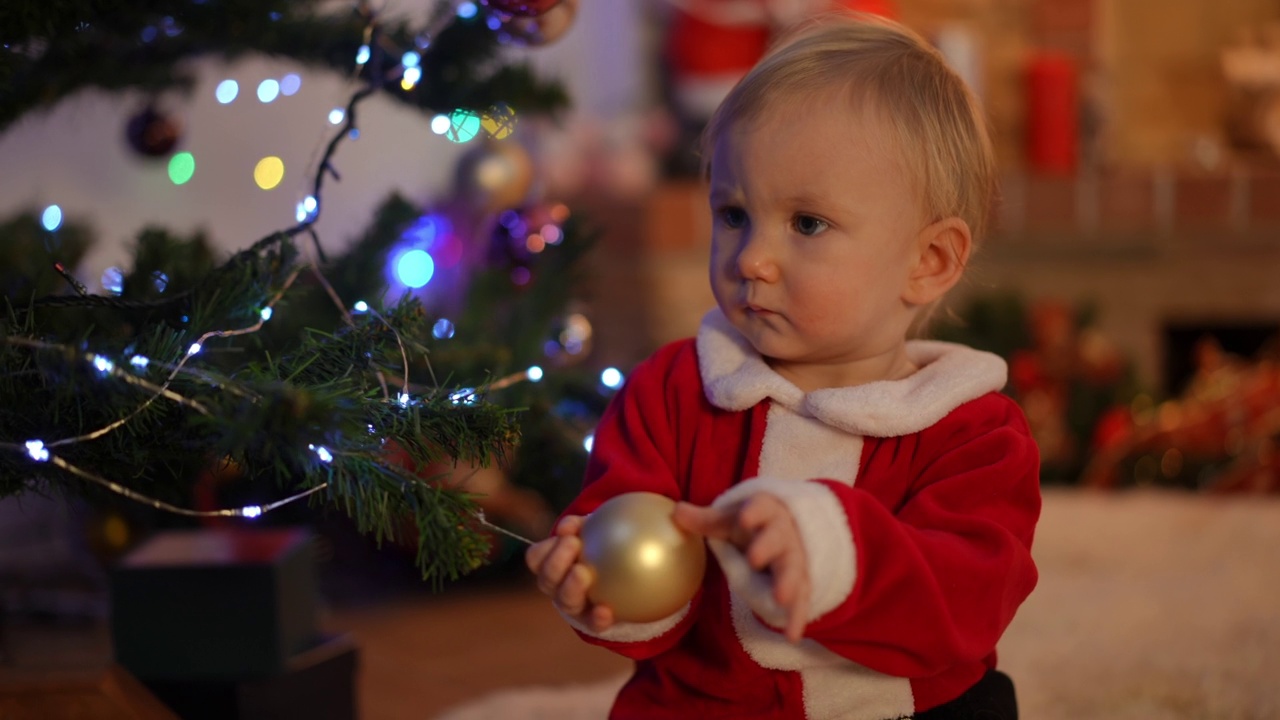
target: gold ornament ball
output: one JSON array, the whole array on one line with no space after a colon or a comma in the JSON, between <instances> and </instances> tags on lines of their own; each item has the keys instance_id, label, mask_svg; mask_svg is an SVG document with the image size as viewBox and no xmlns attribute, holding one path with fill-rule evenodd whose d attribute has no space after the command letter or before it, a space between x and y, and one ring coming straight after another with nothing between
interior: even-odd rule
<instances>
[{"instance_id":1,"label":"gold ornament ball","mask_svg":"<svg viewBox=\"0 0 1280 720\"><path fill-rule=\"evenodd\" d=\"M672 615L691 599L701 584L705 570L706 552L703 540L678 528L671 517L676 503L668 498L654 493L634 492L619 495L607 501L587 517L580 534L583 543L582 560L593 572L594 580L587 594L592 603L610 606L617 620L631 622L652 622Z\"/></svg>"},{"instance_id":2,"label":"gold ornament ball","mask_svg":"<svg viewBox=\"0 0 1280 720\"><path fill-rule=\"evenodd\" d=\"M534 166L529 154L519 143L510 140L501 142L487 142L463 156L457 166L457 183L459 190L471 205L492 212L513 208L523 203L534 182Z\"/></svg>"}]
</instances>

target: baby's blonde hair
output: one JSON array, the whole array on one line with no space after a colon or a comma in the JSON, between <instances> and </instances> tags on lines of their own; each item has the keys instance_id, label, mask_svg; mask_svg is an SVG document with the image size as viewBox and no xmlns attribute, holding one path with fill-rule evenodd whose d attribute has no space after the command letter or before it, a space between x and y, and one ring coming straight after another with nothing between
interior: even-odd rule
<instances>
[{"instance_id":1,"label":"baby's blonde hair","mask_svg":"<svg viewBox=\"0 0 1280 720\"><path fill-rule=\"evenodd\" d=\"M837 86L853 92L852 102L870 101L889 125L929 222L957 216L967 222L975 243L984 234L995 192L995 159L983 112L972 92L935 49L913 32L896 23L872 16L844 14L826 16L804 24L786 36L733 88L708 122L701 145L704 175L708 169L717 140L737 123L753 121L781 100L817 94Z\"/></svg>"}]
</instances>

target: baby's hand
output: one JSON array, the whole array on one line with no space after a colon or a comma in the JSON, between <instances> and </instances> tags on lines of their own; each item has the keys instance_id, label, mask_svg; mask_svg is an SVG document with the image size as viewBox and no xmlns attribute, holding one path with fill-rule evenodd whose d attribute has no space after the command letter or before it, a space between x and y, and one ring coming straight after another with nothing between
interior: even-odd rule
<instances>
[{"instance_id":1,"label":"baby's hand","mask_svg":"<svg viewBox=\"0 0 1280 720\"><path fill-rule=\"evenodd\" d=\"M722 508L702 507L680 502L673 513L676 524L686 531L726 541L743 552L751 567L759 571L767 569L773 577L773 592L775 601L787 611L786 637L793 642L800 642L806 624L811 590L807 558L799 531L786 505L773 494L757 493L743 501Z\"/></svg>"},{"instance_id":2,"label":"baby's hand","mask_svg":"<svg viewBox=\"0 0 1280 720\"><path fill-rule=\"evenodd\" d=\"M579 561L583 545L579 536L584 520L584 516L570 515L564 517L557 526L552 537L534 544L526 552L526 564L537 577L538 588L551 598L559 609L593 631L599 634L614 624L613 609L603 605L592 605L587 597L587 592L594 578L589 568Z\"/></svg>"}]
</instances>

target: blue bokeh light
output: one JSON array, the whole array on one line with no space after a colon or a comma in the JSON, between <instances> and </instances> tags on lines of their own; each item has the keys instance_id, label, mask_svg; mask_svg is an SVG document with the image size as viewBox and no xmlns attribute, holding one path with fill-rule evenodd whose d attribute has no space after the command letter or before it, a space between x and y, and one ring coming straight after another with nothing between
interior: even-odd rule
<instances>
[{"instance_id":1,"label":"blue bokeh light","mask_svg":"<svg viewBox=\"0 0 1280 720\"><path fill-rule=\"evenodd\" d=\"M401 239L405 244L417 249L430 250L451 231L451 225L445 216L435 214L427 214L421 216L402 232Z\"/></svg>"},{"instance_id":2,"label":"blue bokeh light","mask_svg":"<svg viewBox=\"0 0 1280 720\"><path fill-rule=\"evenodd\" d=\"M424 250L416 249L407 252L400 256L396 263L396 275L403 284L412 288L419 288L425 286L431 279L434 273L434 262L430 255Z\"/></svg>"},{"instance_id":3,"label":"blue bokeh light","mask_svg":"<svg viewBox=\"0 0 1280 720\"><path fill-rule=\"evenodd\" d=\"M291 96L297 93L300 89L301 83L301 79L299 75L295 73L288 73L280 80L280 93L286 96Z\"/></svg>"},{"instance_id":4,"label":"blue bokeh light","mask_svg":"<svg viewBox=\"0 0 1280 720\"><path fill-rule=\"evenodd\" d=\"M51 232L56 230L61 226L63 219L63 212L59 205L54 204L46 207L42 214L41 221L43 226L46 230Z\"/></svg>"},{"instance_id":5,"label":"blue bokeh light","mask_svg":"<svg viewBox=\"0 0 1280 720\"><path fill-rule=\"evenodd\" d=\"M257 95L259 100L264 103L270 103L276 99L280 93L280 83L274 79L266 79L259 84L257 91Z\"/></svg>"},{"instance_id":6,"label":"blue bokeh light","mask_svg":"<svg viewBox=\"0 0 1280 720\"><path fill-rule=\"evenodd\" d=\"M237 98L239 90L238 82L233 79L227 79L219 83L215 90L215 97L220 104L228 104L232 102Z\"/></svg>"},{"instance_id":7,"label":"blue bokeh light","mask_svg":"<svg viewBox=\"0 0 1280 720\"><path fill-rule=\"evenodd\" d=\"M113 266L106 269L103 273L100 279L103 289L109 293L117 295L123 292L123 285L124 275L121 269Z\"/></svg>"},{"instance_id":8,"label":"blue bokeh light","mask_svg":"<svg viewBox=\"0 0 1280 720\"><path fill-rule=\"evenodd\" d=\"M432 333L436 339L449 339L455 336L455 326L448 318L439 318L433 326Z\"/></svg>"}]
</instances>

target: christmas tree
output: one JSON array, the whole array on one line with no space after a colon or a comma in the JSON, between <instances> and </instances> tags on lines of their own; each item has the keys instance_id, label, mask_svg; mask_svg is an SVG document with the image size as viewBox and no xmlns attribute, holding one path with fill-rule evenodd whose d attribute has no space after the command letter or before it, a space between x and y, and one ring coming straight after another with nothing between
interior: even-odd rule
<instances>
[{"instance_id":1,"label":"christmas tree","mask_svg":"<svg viewBox=\"0 0 1280 720\"><path fill-rule=\"evenodd\" d=\"M333 125L292 226L246 242L231 258L219 260L204 235L182 237L154 227L139 233L133 265L94 294L74 272L94 236L54 206L0 223L0 499L32 492L73 494L104 502L125 499L175 517L251 519L301 501L341 510L377 539L412 536L423 575L437 581L470 571L487 558L490 540L474 497L447 467L482 467L525 449L516 439L530 417L545 450L554 425L573 425L579 436L602 401L594 387L566 375L543 371L580 354L590 334L563 312L571 285L567 273L587 244L566 207L547 202L524 204L526 195L493 178L494 168L516 173L529 161L510 137L517 118L566 107L563 89L535 78L529 67L502 62L503 44L536 45L552 41L569 27L576 4L534 1L438 2L418 17L384 20L365 2L340 11L305 0L152 0L82 0L53 4L25 0L0 7L0 130L87 87L171 92L192 87L191 60L256 53L280 56L355 77L359 87L328 119ZM461 168L476 189L439 208L420 208L400 197L388 198L365 233L340 257L327 257L314 228L339 172L333 161L337 147L357 135L360 103L378 93L423 111L424 122L454 141L478 143ZM164 114L148 106L130 124L128 136L137 151L166 158L175 184L186 171ZM483 262L427 296L417 291L458 247L483 249ZM234 477L234 487L201 502L192 488L207 477ZM385 292L382 268L393 265L405 293ZM546 456L520 465L555 479Z\"/></svg>"}]
</instances>

